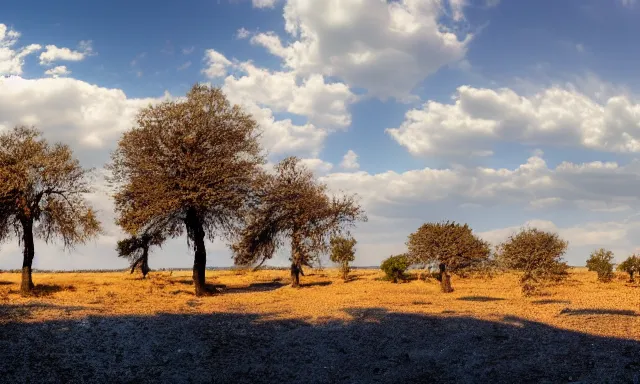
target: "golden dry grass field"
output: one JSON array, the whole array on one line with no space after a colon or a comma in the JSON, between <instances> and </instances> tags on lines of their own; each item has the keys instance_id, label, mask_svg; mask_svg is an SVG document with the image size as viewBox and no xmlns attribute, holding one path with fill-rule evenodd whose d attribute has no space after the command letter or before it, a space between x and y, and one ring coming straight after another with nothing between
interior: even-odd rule
<instances>
[{"instance_id":1,"label":"golden dry grass field","mask_svg":"<svg viewBox=\"0 0 640 384\"><path fill-rule=\"evenodd\" d=\"M190 271L152 272L145 281L127 272L107 273L35 273L36 295L23 298L19 293L19 273L0 273L0 376L9 382L269 382L331 383L384 382L632 382L640 378L640 285L628 283L622 274L611 283L597 283L595 274L582 268L573 268L568 282L546 288L542 296L523 297L515 274L500 275L492 279L453 277L454 293L441 294L437 281L412 281L396 284L381 280L383 273L376 270L353 270L353 281L343 282L337 270L307 271L300 289L289 288L287 271L268 270L255 272L207 271L207 283L224 286L219 295L195 298Z\"/></svg>"}]
</instances>

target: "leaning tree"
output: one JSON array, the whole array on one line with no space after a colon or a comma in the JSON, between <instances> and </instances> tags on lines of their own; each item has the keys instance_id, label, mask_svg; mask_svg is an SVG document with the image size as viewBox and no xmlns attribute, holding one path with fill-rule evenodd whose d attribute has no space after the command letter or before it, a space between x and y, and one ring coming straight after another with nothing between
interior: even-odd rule
<instances>
[{"instance_id":1,"label":"leaning tree","mask_svg":"<svg viewBox=\"0 0 640 384\"><path fill-rule=\"evenodd\" d=\"M41 238L47 243L59 238L64 248L70 250L77 244L82 244L101 233L101 227L92 209L85 198L86 194L92 192L89 179L90 170L82 168L69 147L61 143L51 144L44 139L41 132L32 127L19 126L0 134L0 241L6 240L14 233L23 247L23 257L21 291L28 294L34 286L32 280L32 265L35 253L34 237Z\"/></svg>"},{"instance_id":2,"label":"leaning tree","mask_svg":"<svg viewBox=\"0 0 640 384\"><path fill-rule=\"evenodd\" d=\"M118 241L116 249L119 257L130 259L130 273L134 272L136 268L140 268L144 280L150 270L148 263L149 250L151 246L162 246L167 237L155 226L152 225L145 228L138 234L133 234L129 237Z\"/></svg>"},{"instance_id":3,"label":"leaning tree","mask_svg":"<svg viewBox=\"0 0 640 384\"><path fill-rule=\"evenodd\" d=\"M441 288L443 292L452 292L449 272L459 272L487 261L491 252L487 242L478 238L467 224L462 225L455 222L446 221L435 223L425 223L415 232L409 235L407 243L409 257L413 264L428 264L435 263L439 264Z\"/></svg>"},{"instance_id":4,"label":"leaning tree","mask_svg":"<svg viewBox=\"0 0 640 384\"><path fill-rule=\"evenodd\" d=\"M328 251L332 237L348 234L348 229L358 221L366 221L367 217L353 195L331 196L327 195L327 186L315 179L313 173L295 157L287 157L275 166L275 174L266 174L261 184L261 191L258 196L259 206L247 216L248 222L232 248L235 265L250 265L261 264L272 257L277 249L285 245L288 238L291 249L291 287L298 287L300 282L300 273L304 275L302 267L310 264L313 258Z\"/></svg>"},{"instance_id":5,"label":"leaning tree","mask_svg":"<svg viewBox=\"0 0 640 384\"><path fill-rule=\"evenodd\" d=\"M138 233L153 223L163 223L158 228L167 238L181 236L186 232L188 245L194 249L193 279L197 296L210 292L205 285L206 254L205 237L212 241L217 237L229 238L240 229L254 195L256 180L260 179L265 161L258 140L259 132L257 122L237 105L231 105L221 89L204 85L194 85L184 99L167 101L141 109L137 117L137 125L122 136L107 168L113 173L108 179L115 189L114 198L118 224L128 233Z\"/></svg>"}]
</instances>

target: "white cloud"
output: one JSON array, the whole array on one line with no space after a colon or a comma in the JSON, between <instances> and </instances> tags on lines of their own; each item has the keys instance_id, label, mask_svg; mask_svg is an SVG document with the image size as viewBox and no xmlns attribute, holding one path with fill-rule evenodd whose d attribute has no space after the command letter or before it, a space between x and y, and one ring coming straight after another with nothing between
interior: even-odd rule
<instances>
[{"instance_id":1,"label":"white cloud","mask_svg":"<svg viewBox=\"0 0 640 384\"><path fill-rule=\"evenodd\" d=\"M241 104L245 110L253 116L259 124L263 132L261 139L262 143L272 156L284 154L303 156L310 156L314 157L318 155L328 134L326 130L308 123L303 125L297 125L293 123L291 119L276 119L271 109L258 106L256 103L249 101L237 101L230 97L231 102Z\"/></svg>"},{"instance_id":2,"label":"white cloud","mask_svg":"<svg viewBox=\"0 0 640 384\"><path fill-rule=\"evenodd\" d=\"M580 53L584 53L585 51L585 49L584 44L580 43L579 43L577 44L576 45L576 50Z\"/></svg>"},{"instance_id":3,"label":"white cloud","mask_svg":"<svg viewBox=\"0 0 640 384\"><path fill-rule=\"evenodd\" d=\"M263 45L273 54L283 58L286 66L303 75L318 73L339 78L353 87L366 88L373 96L405 98L417 84L443 66L463 59L471 35L459 38L439 23L446 9L445 4L456 10L452 18L462 19L461 9L463 4L460 0L438 1L404 0L394 2L350 0L338 2L295 0L288 0L284 8L285 29L294 41L285 46L274 32L255 35L252 43Z\"/></svg>"},{"instance_id":4,"label":"white cloud","mask_svg":"<svg viewBox=\"0 0 640 384\"><path fill-rule=\"evenodd\" d=\"M237 102L254 102L260 105L266 106L278 112L287 112L307 117L311 123L326 127L347 127L351 122L351 117L347 109L348 104L355 101L355 97L345 84L339 83L326 83L322 75L312 75L305 79L298 85L294 72L273 72L263 68L256 67L250 62L244 62L235 67L245 74L239 77L229 76L224 80L224 88L229 97Z\"/></svg>"},{"instance_id":5,"label":"white cloud","mask_svg":"<svg viewBox=\"0 0 640 384\"><path fill-rule=\"evenodd\" d=\"M236 37L238 39L245 39L249 37L251 33L250 31L244 28L241 28L237 30Z\"/></svg>"},{"instance_id":6,"label":"white cloud","mask_svg":"<svg viewBox=\"0 0 640 384\"><path fill-rule=\"evenodd\" d=\"M640 152L640 106L626 96L614 96L601 103L572 88L550 87L531 96L522 96L510 89L479 89L461 85L457 91L454 104L443 104L433 101L427 102L422 108L408 111L401 127L386 130L398 143L404 146L414 155L465 155L472 153L479 155L491 155L495 142L514 142L533 145L546 144L560 146L578 146L596 150L615 152Z\"/></svg>"},{"instance_id":7,"label":"white cloud","mask_svg":"<svg viewBox=\"0 0 640 384\"><path fill-rule=\"evenodd\" d=\"M72 143L76 148L90 150L95 154L95 148L111 149L117 137L124 131L133 126L135 115L140 107L144 107L161 99L159 98L129 99L121 89L104 88L71 78L56 78L26 79L18 77L4 79L0 92L0 126L10 127L16 124L33 124L44 131L48 138Z\"/></svg>"},{"instance_id":8,"label":"white cloud","mask_svg":"<svg viewBox=\"0 0 640 384\"><path fill-rule=\"evenodd\" d=\"M63 47L58 47L55 45L45 45L45 51L41 53L39 57L41 65L49 65L55 61L81 61L93 53L92 45L91 41L81 41L79 45L80 50L78 51Z\"/></svg>"},{"instance_id":9,"label":"white cloud","mask_svg":"<svg viewBox=\"0 0 640 384\"><path fill-rule=\"evenodd\" d=\"M451 11L452 17L454 21L461 21L465 19L464 12L463 13L464 8L467 4L466 1L468 0L449 0L449 5L451 9Z\"/></svg>"},{"instance_id":10,"label":"white cloud","mask_svg":"<svg viewBox=\"0 0 640 384\"><path fill-rule=\"evenodd\" d=\"M193 46L191 47L184 48L183 47L182 52L184 55L188 55L192 53L195 49L195 47Z\"/></svg>"},{"instance_id":11,"label":"white cloud","mask_svg":"<svg viewBox=\"0 0 640 384\"><path fill-rule=\"evenodd\" d=\"M252 4L254 8L274 8L275 5L278 0L252 0Z\"/></svg>"},{"instance_id":12,"label":"white cloud","mask_svg":"<svg viewBox=\"0 0 640 384\"><path fill-rule=\"evenodd\" d=\"M333 164L325 161L318 158L307 158L305 159L301 159L301 164L305 165L309 169L313 172L316 176L325 174L329 172L333 168Z\"/></svg>"},{"instance_id":13,"label":"white cloud","mask_svg":"<svg viewBox=\"0 0 640 384\"><path fill-rule=\"evenodd\" d=\"M227 68L232 65L232 62L230 61L222 54L213 49L209 49L205 51L205 56L204 60L207 66L202 71L208 78L212 79L216 78L223 77L227 74Z\"/></svg>"},{"instance_id":14,"label":"white cloud","mask_svg":"<svg viewBox=\"0 0 640 384\"><path fill-rule=\"evenodd\" d=\"M529 220L522 225L492 230L479 233L478 235L491 243L496 244L506 240L509 236L517 232L522 228L532 227L540 229L544 231L556 232L563 238L568 241L570 245L574 247L593 246L602 246L607 247L620 246L622 242L626 240L629 231L632 227L636 227L640 228L640 223L610 222L588 222L583 224L560 228L550 220Z\"/></svg>"},{"instance_id":15,"label":"white cloud","mask_svg":"<svg viewBox=\"0 0 640 384\"><path fill-rule=\"evenodd\" d=\"M72 73L66 68L66 66L56 66L55 68L49 69L44 72L45 74L46 75L54 77L66 76Z\"/></svg>"},{"instance_id":16,"label":"white cloud","mask_svg":"<svg viewBox=\"0 0 640 384\"><path fill-rule=\"evenodd\" d=\"M357 160L358 159L358 155L352 150L348 150L346 154L345 154L341 163L341 167L348 170L355 170L359 169L360 166Z\"/></svg>"},{"instance_id":17,"label":"white cloud","mask_svg":"<svg viewBox=\"0 0 640 384\"><path fill-rule=\"evenodd\" d=\"M25 57L43 48L37 44L33 44L17 49L14 48L21 34L13 29L9 29L5 24L0 23L0 76L13 75L21 75L23 72L22 68L24 64Z\"/></svg>"},{"instance_id":18,"label":"white cloud","mask_svg":"<svg viewBox=\"0 0 640 384\"><path fill-rule=\"evenodd\" d=\"M417 208L430 203L437 203L442 209L446 207L458 207L463 204L481 207L515 207L526 208L531 211L540 210L576 209L585 212L627 212L640 208L640 199L635 191L640 190L640 161L635 161L623 166L613 162L593 162L577 164L564 162L553 168L548 167L544 159L538 156L532 156L523 164L513 169L457 166L443 169L426 168L399 173L390 171L374 174L362 171L347 173L331 173L322 179L333 189L358 193L369 211L375 214L390 217L416 217L424 212Z\"/></svg>"}]
</instances>

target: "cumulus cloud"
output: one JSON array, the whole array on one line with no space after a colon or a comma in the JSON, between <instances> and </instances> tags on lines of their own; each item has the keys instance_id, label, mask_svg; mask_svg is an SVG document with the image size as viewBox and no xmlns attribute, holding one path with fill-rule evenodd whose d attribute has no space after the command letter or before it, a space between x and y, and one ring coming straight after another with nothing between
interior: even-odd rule
<instances>
[{"instance_id":1,"label":"cumulus cloud","mask_svg":"<svg viewBox=\"0 0 640 384\"><path fill-rule=\"evenodd\" d=\"M301 74L319 73L339 78L353 87L364 88L372 95L384 98L391 97L405 98L417 84L443 66L458 61L464 57L471 35L460 37L439 23L448 9L453 9L453 22L463 19L462 10L464 2L459 0L437 1L405 0L391 2L350 0L340 2L288 0L284 7L285 30L294 41L285 46L274 32L255 35L251 42L265 46L269 52L282 58L286 66Z\"/></svg>"},{"instance_id":2,"label":"cumulus cloud","mask_svg":"<svg viewBox=\"0 0 640 384\"><path fill-rule=\"evenodd\" d=\"M359 169L360 166L357 160L358 159L358 155L352 150L348 150L346 154L343 157L341 164L340 164L342 168L349 170L355 170Z\"/></svg>"},{"instance_id":3,"label":"cumulus cloud","mask_svg":"<svg viewBox=\"0 0 640 384\"><path fill-rule=\"evenodd\" d=\"M640 187L640 161L633 161L623 166L615 162L561 163L554 168L549 167L541 155L533 155L523 164L513 169L457 166L443 169L426 168L399 173L392 171L373 174L362 171L350 173L332 173L322 178L330 187L359 194L368 208L375 214L388 217L418 217L425 212L420 207L430 203L436 203L443 206L459 207L464 204L488 208L499 206L525 207L530 210L555 209L573 209L617 212L640 208L640 201L636 192Z\"/></svg>"},{"instance_id":4,"label":"cumulus cloud","mask_svg":"<svg viewBox=\"0 0 640 384\"><path fill-rule=\"evenodd\" d=\"M472 153L478 155L491 155L495 142L513 142L532 145L548 144L558 146L574 146L610 152L640 152L640 105L626 96L613 96L601 103L574 89L557 87L548 88L530 96L523 96L508 88L494 90L460 86L453 104L444 104L429 100L422 108L409 110L401 127L386 130L394 139L415 155L458 155Z\"/></svg>"},{"instance_id":5,"label":"cumulus cloud","mask_svg":"<svg viewBox=\"0 0 640 384\"><path fill-rule=\"evenodd\" d=\"M309 76L299 84L293 72L280 72L256 67L250 62L245 62L238 65L237 69L245 74L241 76L228 76L224 82L224 88L229 97L235 100L250 101L271 108L275 111L291 113L307 117L310 122L325 127L347 127L351 122L351 117L347 109L348 104L355 101L355 97L346 85L341 83L326 83L323 76L317 74Z\"/></svg>"},{"instance_id":6,"label":"cumulus cloud","mask_svg":"<svg viewBox=\"0 0 640 384\"><path fill-rule=\"evenodd\" d=\"M40 129L44 131L46 136L52 140L69 142L77 148L90 150L111 148L119 135L124 131L132 127L135 115L140 108L159 101L162 98L149 98L137 99L128 98L122 90L104 88L71 78L56 78L26 79L19 77L11 77L3 81L3 85L0 89L0 127L10 127L16 124L36 125ZM88 153L87 160L96 161L94 154Z\"/></svg>"},{"instance_id":7,"label":"cumulus cloud","mask_svg":"<svg viewBox=\"0 0 640 384\"><path fill-rule=\"evenodd\" d=\"M64 47L58 47L55 45L45 45L45 51L41 53L39 57L41 65L49 65L55 61L81 61L93 53L92 45L92 41L81 41L79 45L80 50L74 50Z\"/></svg>"},{"instance_id":8,"label":"cumulus cloud","mask_svg":"<svg viewBox=\"0 0 640 384\"><path fill-rule=\"evenodd\" d=\"M209 49L205 51L205 56L204 60L206 64L206 66L202 71L208 78L212 79L216 78L223 77L227 74L227 68L232 65L232 62L230 61L222 54L213 49Z\"/></svg>"},{"instance_id":9,"label":"cumulus cloud","mask_svg":"<svg viewBox=\"0 0 640 384\"><path fill-rule=\"evenodd\" d=\"M49 69L44 72L45 74L46 75L54 77L66 76L72 73L66 68L66 66L56 66L56 67Z\"/></svg>"},{"instance_id":10,"label":"cumulus cloud","mask_svg":"<svg viewBox=\"0 0 640 384\"><path fill-rule=\"evenodd\" d=\"M25 57L43 48L39 44L33 44L19 48L14 48L20 37L20 33L12 29L10 29L4 24L0 23L0 76L15 75L21 75Z\"/></svg>"}]
</instances>

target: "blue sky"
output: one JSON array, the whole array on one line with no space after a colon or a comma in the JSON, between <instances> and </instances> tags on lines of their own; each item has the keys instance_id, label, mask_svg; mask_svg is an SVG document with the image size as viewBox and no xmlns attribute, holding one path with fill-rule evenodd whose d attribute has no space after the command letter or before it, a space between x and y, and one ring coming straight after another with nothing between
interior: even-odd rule
<instances>
[{"instance_id":1,"label":"blue sky","mask_svg":"<svg viewBox=\"0 0 640 384\"><path fill-rule=\"evenodd\" d=\"M43 1L24 1L4 7L0 18L0 75L7 77L0 85L0 130L21 123L36 124L49 139L69 142L83 163L96 168L99 175L121 132L131 126L135 112L140 106L183 95L196 81L221 85L231 100L254 114L266 133L264 143L272 163L292 153L301 157L332 190L359 194L371 220L357 229L358 246L357 265L376 265L389 254L403 252L406 236L424 222L452 219L469 223L480 235L495 243L526 224L557 231L571 243L567 258L571 264L582 265L593 248L611 248L619 261L636 250L640 223L636 216L640 181L640 105L637 99L640 54L631 38L640 33L640 5L633 0L500 1L494 0L348 0L329 2L294 0L263 0L88 2L72 0L61 5ZM120 268L127 262L115 257L114 243L122 235L114 225L109 194L98 177L96 193L91 196L107 228L107 235L68 254L55 245L37 245L36 268ZM192 262L184 239L176 239L154 254L151 267L189 267ZM0 268L18 268L21 261L16 242L0 246ZM217 241L209 245L209 265L231 265L225 243ZM271 264L286 265L288 257L283 249Z\"/></svg>"}]
</instances>

